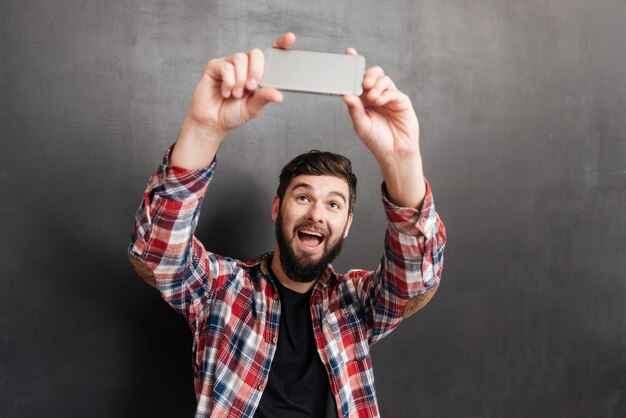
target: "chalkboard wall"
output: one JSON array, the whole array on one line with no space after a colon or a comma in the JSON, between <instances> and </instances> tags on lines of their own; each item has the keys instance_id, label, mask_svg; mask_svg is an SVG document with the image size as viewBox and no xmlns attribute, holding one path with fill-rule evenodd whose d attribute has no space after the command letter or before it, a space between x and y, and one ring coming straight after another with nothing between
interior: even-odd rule
<instances>
[{"instance_id":1,"label":"chalkboard wall","mask_svg":"<svg viewBox=\"0 0 626 418\"><path fill-rule=\"evenodd\" d=\"M340 52L352 45L373 65L380 65L413 100L421 124L421 141L426 173L449 235L442 286L430 305L372 349L381 412L384 417L626 417L626 4L623 0L331 1L0 0L0 417L50 417L193 416L194 406L189 329L184 320L162 302L158 293L138 279L125 257L134 213L149 177L176 136L201 70L210 58L267 45L282 31L296 32L298 49ZM218 171L209 191L197 234L207 247L218 253L245 259L274 248L270 207L279 168L296 154L315 148L340 152L351 158L360 183L354 226L335 268L374 267L380 256L385 222L379 196L380 175L374 160L355 135L344 105L337 97L291 94L256 120L233 133L220 150Z\"/></svg>"}]
</instances>

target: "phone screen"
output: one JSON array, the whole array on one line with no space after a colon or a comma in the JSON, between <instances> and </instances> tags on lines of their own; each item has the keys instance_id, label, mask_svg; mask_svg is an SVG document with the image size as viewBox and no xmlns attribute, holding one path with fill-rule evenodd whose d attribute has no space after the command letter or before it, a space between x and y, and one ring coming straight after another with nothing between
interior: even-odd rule
<instances>
[{"instance_id":1,"label":"phone screen","mask_svg":"<svg viewBox=\"0 0 626 418\"><path fill-rule=\"evenodd\" d=\"M264 74L260 84L264 87L274 87L282 90L337 95L360 95L362 91L362 83L365 66L365 58L359 55L340 54L294 50L286 50L269 48L265 50L265 63Z\"/></svg>"}]
</instances>

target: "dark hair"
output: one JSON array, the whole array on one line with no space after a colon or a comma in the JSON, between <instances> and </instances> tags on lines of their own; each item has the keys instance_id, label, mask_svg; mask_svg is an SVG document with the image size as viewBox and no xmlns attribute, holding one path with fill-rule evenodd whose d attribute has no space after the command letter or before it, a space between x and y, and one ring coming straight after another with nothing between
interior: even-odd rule
<instances>
[{"instance_id":1,"label":"dark hair","mask_svg":"<svg viewBox=\"0 0 626 418\"><path fill-rule=\"evenodd\" d=\"M283 167L280 173L277 194L281 201L292 179L300 175L329 175L341 178L347 182L349 189L349 212L352 213L356 200L356 194L357 178L352 172L352 168L350 160L341 155L324 151L312 150L296 157Z\"/></svg>"}]
</instances>

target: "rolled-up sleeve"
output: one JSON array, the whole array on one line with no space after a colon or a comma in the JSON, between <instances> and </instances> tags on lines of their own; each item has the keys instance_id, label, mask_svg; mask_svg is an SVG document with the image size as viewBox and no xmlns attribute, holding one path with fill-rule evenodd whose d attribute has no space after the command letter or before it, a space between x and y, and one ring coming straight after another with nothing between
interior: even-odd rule
<instances>
[{"instance_id":1,"label":"rolled-up sleeve","mask_svg":"<svg viewBox=\"0 0 626 418\"><path fill-rule=\"evenodd\" d=\"M357 291L370 325L369 338L371 343L378 341L398 326L402 319L420 309L428 302L439 284L442 275L446 234L445 226L437 214L430 185L426 182L426 194L420 209L395 206L386 196L384 183L382 189L382 197L384 209L388 219L383 256L377 269L370 272L355 271L350 273L357 283Z\"/></svg>"},{"instance_id":2,"label":"rolled-up sleeve","mask_svg":"<svg viewBox=\"0 0 626 418\"><path fill-rule=\"evenodd\" d=\"M204 248L194 235L206 189L214 174L216 162L203 169L191 170L175 167L169 167L169 150L158 169L151 177L135 216L135 222L128 251L130 260L139 275L158 289L166 301L175 309L192 321L211 291L211 261Z\"/></svg>"}]
</instances>

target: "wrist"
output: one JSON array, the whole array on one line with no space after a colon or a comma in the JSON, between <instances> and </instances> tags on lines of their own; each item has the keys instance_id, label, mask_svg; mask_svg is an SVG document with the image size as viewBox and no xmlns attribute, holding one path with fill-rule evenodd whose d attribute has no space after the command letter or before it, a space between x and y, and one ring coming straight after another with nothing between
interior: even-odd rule
<instances>
[{"instance_id":1,"label":"wrist","mask_svg":"<svg viewBox=\"0 0 626 418\"><path fill-rule=\"evenodd\" d=\"M170 166L174 166L189 169L200 169L206 167L212 163L222 141L228 133L209 126L197 123L187 115L184 121L176 141L176 143L171 155Z\"/></svg>"},{"instance_id":2,"label":"wrist","mask_svg":"<svg viewBox=\"0 0 626 418\"><path fill-rule=\"evenodd\" d=\"M421 152L418 150L410 153L406 153L402 155L397 155L387 156L380 158L376 158L377 162L383 173L388 172L405 172L418 169L421 173L422 163Z\"/></svg>"},{"instance_id":3,"label":"wrist","mask_svg":"<svg viewBox=\"0 0 626 418\"><path fill-rule=\"evenodd\" d=\"M408 207L419 208L424 197L425 193L425 186L421 156L417 155L406 156L402 158L388 159L379 163L386 187L389 200L396 205L403 207Z\"/></svg>"},{"instance_id":4,"label":"wrist","mask_svg":"<svg viewBox=\"0 0 626 418\"><path fill-rule=\"evenodd\" d=\"M186 141L198 141L221 142L225 136L229 133L229 130L221 129L216 126L199 122L188 114L184 120L177 141L182 139Z\"/></svg>"}]
</instances>

